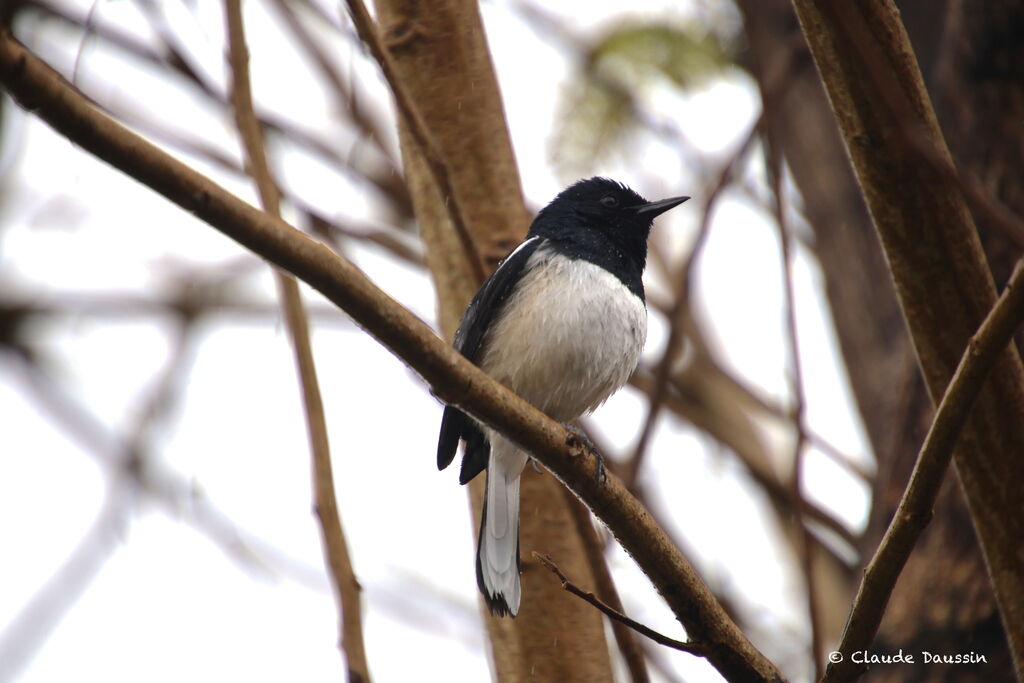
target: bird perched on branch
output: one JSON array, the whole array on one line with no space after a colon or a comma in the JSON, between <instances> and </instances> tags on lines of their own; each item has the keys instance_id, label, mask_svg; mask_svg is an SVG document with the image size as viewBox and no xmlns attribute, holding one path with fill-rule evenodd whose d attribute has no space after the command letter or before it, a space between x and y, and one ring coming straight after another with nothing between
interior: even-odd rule
<instances>
[{"instance_id":1,"label":"bird perched on branch","mask_svg":"<svg viewBox=\"0 0 1024 683\"><path fill-rule=\"evenodd\" d=\"M580 181L564 190L536 216L525 241L509 255L479 289L463 316L453 344L466 358L552 418L565 424L596 408L625 383L636 366L646 338L647 317L642 279L647 253L647 240L655 217L689 199L681 196L650 203L620 182L598 177ZM519 481L530 456L510 441L452 406L444 408L437 453L439 470L452 463L461 439L465 444L459 482L465 484L486 469L487 483L479 534L476 570L479 587L492 614L516 616L521 600L519 545Z\"/></svg>"}]
</instances>

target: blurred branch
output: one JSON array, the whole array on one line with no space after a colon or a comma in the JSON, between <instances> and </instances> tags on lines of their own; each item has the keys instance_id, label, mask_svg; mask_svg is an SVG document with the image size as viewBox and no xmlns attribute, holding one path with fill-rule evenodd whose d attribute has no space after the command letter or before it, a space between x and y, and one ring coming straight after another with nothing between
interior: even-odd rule
<instances>
[{"instance_id":1,"label":"blurred branch","mask_svg":"<svg viewBox=\"0 0 1024 683\"><path fill-rule=\"evenodd\" d=\"M0 636L0 680L14 681L67 613L85 592L110 556L117 548L120 537L130 518L130 509L123 499L120 486L114 485L106 493L105 501L96 518L63 563L10 621Z\"/></svg>"},{"instance_id":2,"label":"blurred branch","mask_svg":"<svg viewBox=\"0 0 1024 683\"><path fill-rule=\"evenodd\" d=\"M635 490L639 473L656 423L667 394L672 367L683 340L681 320L684 310L688 307L692 273L697 259L710 230L710 218L713 207L744 160L756 137L759 124L754 124L728 162L721 168L714 186L705 197L700 226L679 276L675 298L668 316L669 332L665 350L654 374L654 381L647 413L633 454L624 467L623 479L628 488Z\"/></svg>"},{"instance_id":3,"label":"blurred branch","mask_svg":"<svg viewBox=\"0 0 1024 683\"><path fill-rule=\"evenodd\" d=\"M690 565L672 545L667 536L617 478L611 475L602 483L596 479L597 459L572 434L476 368L417 318L390 298L350 263L282 221L261 212L103 115L59 76L8 35L0 33L0 81L18 102L78 145L148 186L251 250L306 281L349 314L375 338L419 373L439 398L454 405L519 443L576 493L610 529L663 596L692 639L708 645L707 659L729 680L774 681L782 678L774 665L752 646L722 609Z\"/></svg>"},{"instance_id":4,"label":"blurred branch","mask_svg":"<svg viewBox=\"0 0 1024 683\"><path fill-rule=\"evenodd\" d=\"M533 555L544 566L558 577L564 589L591 604L615 622L622 624L648 638L662 645L698 656L707 657L708 647L703 643L691 641L685 642L670 638L651 629L627 617L618 610L611 607L602 601L593 594L578 587L567 578L553 561L549 555L542 555L534 550Z\"/></svg>"},{"instance_id":5,"label":"blurred branch","mask_svg":"<svg viewBox=\"0 0 1024 683\"><path fill-rule=\"evenodd\" d=\"M368 139L389 164L388 172L401 178L401 168L385 145L385 133L376 120L368 116L359 105L358 98L353 86L347 83L316 38L305 26L297 14L293 5L285 0L276 0L273 4L295 38L294 43L306 52L307 56L331 87L337 101L338 110L345 113L360 132L360 140Z\"/></svg>"},{"instance_id":6,"label":"blurred branch","mask_svg":"<svg viewBox=\"0 0 1024 683\"><path fill-rule=\"evenodd\" d=\"M355 227L356 219L329 217L293 190L278 186L279 192L294 208L304 214L314 228L320 229L320 233L329 236L333 245L339 248L341 236L379 246L398 258L414 266L423 267L423 258L419 251L411 246L412 238L418 239L418 235L404 238L398 234L409 235L409 231L402 231L396 226L388 226L388 230L367 226ZM243 165L213 145L201 140L195 139L122 112L109 112L125 123L149 137L208 162L225 171L240 176L247 175Z\"/></svg>"},{"instance_id":7,"label":"blurred branch","mask_svg":"<svg viewBox=\"0 0 1024 683\"><path fill-rule=\"evenodd\" d=\"M88 316L107 318L135 318L141 316L182 316L182 303L174 298L165 299L131 295L118 292L87 294L78 292L56 291L52 296L60 301L60 305L38 301L38 297L34 297L26 293L24 297L4 295L0 300L0 311L16 310L31 317ZM280 316L280 307L274 304L249 301L229 296L204 296L189 304L195 306L193 314L199 316L229 316L240 319L265 321L269 318ZM317 320L334 326L351 327L351 321L339 314L336 307L318 305L310 307L309 314Z\"/></svg>"},{"instance_id":8,"label":"blurred branch","mask_svg":"<svg viewBox=\"0 0 1024 683\"><path fill-rule=\"evenodd\" d=\"M584 79L592 79L610 92L614 93L626 116L648 130L661 141L670 141L688 167L703 170L706 166L697 149L672 119L658 119L645 109L631 79L617 78L612 70L599 71L595 69L595 45L593 41L578 34L561 22L546 9L536 3L517 1L512 6L546 43L559 46L576 65ZM594 144L592 139L584 144ZM559 137L564 137L564 131Z\"/></svg>"},{"instance_id":9,"label":"blurred branch","mask_svg":"<svg viewBox=\"0 0 1024 683\"><path fill-rule=\"evenodd\" d=\"M285 320L294 351L300 381L313 461L314 483L314 505L323 535L326 558L339 604L342 649L345 656L349 683L369 683L370 677L363 637L360 587L355 575L337 505L326 422L310 340L308 323L296 280L285 272L275 269ZM257 186L264 211L280 220L280 193L272 177L264 146L260 123L254 113L248 66L249 59L240 0L224 0L232 78L231 99L249 170Z\"/></svg>"},{"instance_id":10,"label":"blurred branch","mask_svg":"<svg viewBox=\"0 0 1024 683\"><path fill-rule=\"evenodd\" d=\"M107 478L105 501L91 528L85 533L61 566L22 609L0 636L0 680L13 680L97 575L104 562L117 547L117 542L132 519L137 495L143 494L170 513L183 515L196 529L209 537L232 559L250 570L270 571L268 556L275 556L274 565L288 568L288 574L308 586L320 588L308 568L296 564L279 552L256 539L247 538L195 488L158 466L148 455L147 443L155 421L172 410L184 382L185 366L190 358L189 325L182 323L175 348L125 438L110 433L88 410L58 388L35 362L22 358L16 367L22 371L24 386L51 418L104 467Z\"/></svg>"},{"instance_id":11,"label":"blurred branch","mask_svg":"<svg viewBox=\"0 0 1024 683\"><path fill-rule=\"evenodd\" d=\"M795 0L794 6L822 78L882 244L930 396L936 403L945 395L965 348L997 301L994 282L971 215L898 10L892 0L868 0L858 2ZM1024 555L1020 551L1020 540L1024 535L1024 516L1020 516L1020 501L1024 495L1024 461L1020 457L1020 444L1024 442L1024 368L1015 345L1000 348L990 380L981 388L955 455L957 472L984 557L1018 676L1024 676ZM922 226L927 226L927 239L922 239Z\"/></svg>"},{"instance_id":12,"label":"blurred branch","mask_svg":"<svg viewBox=\"0 0 1024 683\"><path fill-rule=\"evenodd\" d=\"M87 408L63 391L36 363L25 361L16 366L23 371L23 384L45 412L58 424L91 456L105 468L111 481L127 475L137 491L146 495L170 515L181 518L212 540L230 559L248 571L268 575L279 573L315 589L323 589L322 575L261 539L248 534L217 508L200 488L160 465L149 456L147 440L150 422L157 417L152 411L143 411L128 437L121 437L111 432ZM176 388L185 382L183 362L192 354L183 350L180 342L144 404L161 407L162 414L172 412ZM183 328L178 340L187 338Z\"/></svg>"},{"instance_id":13,"label":"blurred branch","mask_svg":"<svg viewBox=\"0 0 1024 683\"><path fill-rule=\"evenodd\" d=\"M135 36L103 23L88 23L87 19L50 0L30 0L30 6L60 21L79 28L98 39L144 61L181 77L208 100L220 107L227 107L229 102L227 97L190 65L185 56L170 42L161 43L162 49L155 48ZM259 114L261 123L277 137L303 148L328 161L332 167L343 170L359 183L369 183L388 199L396 211L405 218L412 215L411 203L400 173L388 168L381 171L363 167L356 168L341 154L328 144L303 128L270 112ZM140 8L156 33L167 40L172 40L159 16L144 2L139 2Z\"/></svg>"},{"instance_id":14,"label":"blurred branch","mask_svg":"<svg viewBox=\"0 0 1024 683\"><path fill-rule=\"evenodd\" d=\"M783 505L788 505L792 500L789 490L784 486L775 473L745 454L734 450L737 456L749 474L765 491L768 496ZM853 533L830 513L807 500L807 519L816 522L841 538L852 547L856 547L857 539ZM666 392L665 407L685 419L689 419L689 412L681 397L673 392ZM631 385L646 393L651 393L655 380L652 372L638 371L630 379Z\"/></svg>"},{"instance_id":15,"label":"blurred branch","mask_svg":"<svg viewBox=\"0 0 1024 683\"><path fill-rule=\"evenodd\" d=\"M793 499L794 523L796 535L796 548L805 581L811 640L811 657L815 681L821 678L825 653L818 595L819 589L815 577L813 546L814 539L805 523L807 504L803 491L803 466L807 437L805 429L806 405L797 321L793 271L792 236L787 218L782 187L783 173L781 152L768 133L768 126L762 128L768 177L774 199L773 205L782 261L785 318L790 359L790 383L793 404L789 415L795 428L796 439L794 444L790 487Z\"/></svg>"},{"instance_id":16,"label":"blurred branch","mask_svg":"<svg viewBox=\"0 0 1024 683\"><path fill-rule=\"evenodd\" d=\"M870 646L879 627L894 586L914 546L931 519L932 509L957 443L974 403L999 355L1006 347L1024 318L1024 258L1018 262L1002 294L976 333L972 336L940 404L918 457L909 483L878 549L866 569L838 649L845 657L841 663L828 665L824 680L830 683L856 680L867 668L867 664L856 664L849 655Z\"/></svg>"}]
</instances>

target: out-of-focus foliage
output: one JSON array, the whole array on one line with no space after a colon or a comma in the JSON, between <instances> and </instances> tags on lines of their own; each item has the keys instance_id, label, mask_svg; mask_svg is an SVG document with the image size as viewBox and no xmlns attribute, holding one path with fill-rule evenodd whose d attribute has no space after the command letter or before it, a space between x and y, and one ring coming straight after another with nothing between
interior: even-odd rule
<instances>
[{"instance_id":1,"label":"out-of-focus foliage","mask_svg":"<svg viewBox=\"0 0 1024 683\"><path fill-rule=\"evenodd\" d=\"M586 52L582 72L563 95L562 112L552 146L553 163L568 175L596 164L611 150L619 146L640 122L642 108L637 106L637 98L642 97L645 89L665 85L683 92L698 87L735 65L733 52L723 39L695 27L646 24L626 24L605 34L594 41Z\"/></svg>"},{"instance_id":2,"label":"out-of-focus foliage","mask_svg":"<svg viewBox=\"0 0 1024 683\"><path fill-rule=\"evenodd\" d=\"M733 62L727 49L715 35L692 28L681 28L662 25L628 25L609 34L597 44L589 57L588 72L598 68L618 68L623 70L623 75L639 80L656 74L669 79L677 86L684 89L703 82L709 77L716 76L725 68L731 66Z\"/></svg>"}]
</instances>

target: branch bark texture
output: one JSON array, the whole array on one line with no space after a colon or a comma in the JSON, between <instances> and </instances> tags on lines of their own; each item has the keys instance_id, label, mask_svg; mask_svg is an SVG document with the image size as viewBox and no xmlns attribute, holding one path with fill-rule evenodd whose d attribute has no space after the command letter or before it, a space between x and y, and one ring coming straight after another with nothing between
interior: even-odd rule
<instances>
[{"instance_id":1,"label":"branch bark texture","mask_svg":"<svg viewBox=\"0 0 1024 683\"><path fill-rule=\"evenodd\" d=\"M0 34L0 82L17 101L79 146L151 188L252 251L299 277L349 314L364 329L419 374L439 398L460 407L522 445L581 498L606 525L643 570L687 630L690 640L707 645L707 658L730 682L782 680L779 671L745 639L694 571L639 502L610 474L604 483L596 482L596 458L569 432L476 368L416 317L377 287L354 265L292 227L238 199L208 179L100 113L67 82L7 34Z\"/></svg>"},{"instance_id":2,"label":"branch bark texture","mask_svg":"<svg viewBox=\"0 0 1024 683\"><path fill-rule=\"evenodd\" d=\"M1006 348L1024 317L1024 261L1019 261L1005 291L977 333L972 337L944 396L919 454L912 476L892 522L887 530L875 555L867 567L838 650L845 655L841 662L829 665L824 680L829 683L854 680L867 669L867 664L855 663L851 655L857 651L867 650L874 638L897 580L915 544L929 522L950 460L974 401L1002 350Z\"/></svg>"},{"instance_id":3,"label":"branch bark texture","mask_svg":"<svg viewBox=\"0 0 1024 683\"><path fill-rule=\"evenodd\" d=\"M795 7L828 94L886 255L925 380L933 400L938 403L971 336L996 301L993 280L900 18L891 0L866 0L862 2L794 0ZM1024 674L1024 546L1024 521L1020 501L1024 499L1024 459L1019 457L1024 438L1024 369L1015 348L1008 348L996 359L991 377L977 400L954 460L988 567L1019 677Z\"/></svg>"}]
</instances>

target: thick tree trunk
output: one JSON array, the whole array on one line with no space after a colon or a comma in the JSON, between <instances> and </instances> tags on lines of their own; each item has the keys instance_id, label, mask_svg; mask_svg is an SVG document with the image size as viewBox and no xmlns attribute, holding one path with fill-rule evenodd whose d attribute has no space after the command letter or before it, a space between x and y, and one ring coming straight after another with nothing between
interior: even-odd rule
<instances>
[{"instance_id":1,"label":"thick tree trunk","mask_svg":"<svg viewBox=\"0 0 1024 683\"><path fill-rule=\"evenodd\" d=\"M382 33L399 75L410 92L448 168L453 190L468 222L475 245L490 269L522 239L529 224L494 73L476 3L462 0L419 3L402 0L376 0ZM522 483L521 553L523 560L523 603L517 619L487 617L498 681L612 681L611 663L601 615L593 608L563 591L559 583L530 557L533 550L551 554L566 572L585 585L595 585L561 485L552 475L540 475L527 468ZM436 283L443 331L450 339L461 314L480 282L475 280L424 159L404 128L401 136L403 160L427 254L427 261ZM482 491L482 476L472 486L474 519L479 519ZM432 456L432 445L426 444L424 456Z\"/></svg>"},{"instance_id":2,"label":"thick tree trunk","mask_svg":"<svg viewBox=\"0 0 1024 683\"><path fill-rule=\"evenodd\" d=\"M993 280L960 188L948 172L949 157L899 15L890 1L874 0L853 4L796 0L795 7L829 96L876 227L880 235L928 390L934 402L940 398L969 338L996 299ZM953 459L985 558L1019 676L1024 670L1024 556L1021 550L1024 526L1020 500L1024 497L1024 462L1018 457L1024 440L1024 371L1015 346L1002 354L980 394Z\"/></svg>"},{"instance_id":3,"label":"thick tree trunk","mask_svg":"<svg viewBox=\"0 0 1024 683\"><path fill-rule=\"evenodd\" d=\"M885 261L825 94L788 0L739 0L750 49L750 69L760 81L788 59L792 65L786 92L775 100L768 115L769 131L786 156L788 166L803 197L804 211L815 232L815 249L826 279L826 289L854 395L879 464L870 523L861 549L873 552L899 500L934 408L920 376ZM880 652L910 651L959 652L967 648L986 655L990 663L977 669L959 666L877 667L871 671L871 680L1010 680L1012 667L987 574L962 495L951 478L936 503L934 519L908 563L894 593L875 647ZM1012 41L995 41L980 35L958 37L958 25L941 26L948 2L914 0L900 4L926 77L944 72L934 64L942 56L959 65L962 74L970 74L969 63L944 46L955 39L960 45L1011 47ZM969 159L976 153L962 148L1000 146L1004 140L1016 141L1002 148L1021 158L1019 125L1011 138L1003 125L981 125L954 131L943 116L957 161ZM928 79L943 115L945 96L963 104L971 100L976 85L966 76L955 82L947 78ZM985 224L978 225L991 263L1010 250L994 248ZM977 103L970 112L1006 112L1008 123L1014 116L1012 106ZM992 176L983 164L974 169L982 179ZM1004 282L1008 267L996 268L997 281ZM1014 89L989 89L990 95L1004 92L1009 99ZM1021 176L1003 173L1000 182L1004 184ZM1005 16L996 24L1014 26Z\"/></svg>"}]
</instances>

